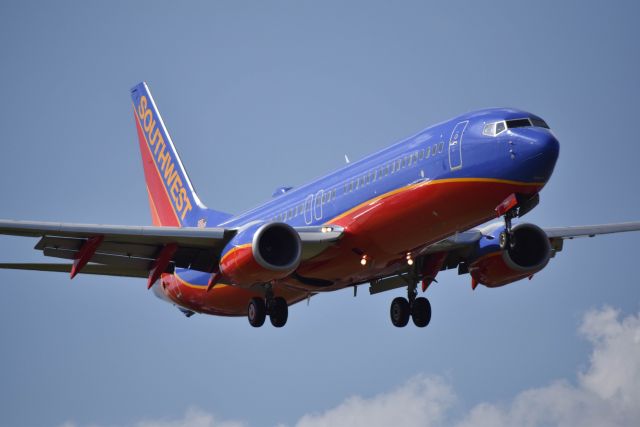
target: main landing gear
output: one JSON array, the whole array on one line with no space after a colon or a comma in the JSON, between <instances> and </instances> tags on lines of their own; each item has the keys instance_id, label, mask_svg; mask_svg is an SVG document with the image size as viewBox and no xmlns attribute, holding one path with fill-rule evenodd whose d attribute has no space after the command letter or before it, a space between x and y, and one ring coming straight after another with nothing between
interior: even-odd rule
<instances>
[{"instance_id":1,"label":"main landing gear","mask_svg":"<svg viewBox=\"0 0 640 427\"><path fill-rule=\"evenodd\" d=\"M500 249L504 250L509 249L515 247L515 240L514 236L512 232L512 219L517 216L517 210L510 210L504 214L505 230L501 234L500 232L499 241Z\"/></svg>"},{"instance_id":2,"label":"main landing gear","mask_svg":"<svg viewBox=\"0 0 640 427\"><path fill-rule=\"evenodd\" d=\"M254 327L261 327L264 323L268 314L272 325L277 328L283 327L286 323L288 318L288 305L285 299L281 297L274 297L272 290L268 288L265 299L256 297L251 299L248 306L247 315L250 324Z\"/></svg>"},{"instance_id":3,"label":"main landing gear","mask_svg":"<svg viewBox=\"0 0 640 427\"><path fill-rule=\"evenodd\" d=\"M392 301L390 309L390 316L393 325L397 327L403 327L407 325L410 317L412 318L414 324L418 327L425 327L430 323L431 317L431 306L429 300L423 297L417 297L417 283L408 287L408 294L407 298L401 297L397 297Z\"/></svg>"}]
</instances>

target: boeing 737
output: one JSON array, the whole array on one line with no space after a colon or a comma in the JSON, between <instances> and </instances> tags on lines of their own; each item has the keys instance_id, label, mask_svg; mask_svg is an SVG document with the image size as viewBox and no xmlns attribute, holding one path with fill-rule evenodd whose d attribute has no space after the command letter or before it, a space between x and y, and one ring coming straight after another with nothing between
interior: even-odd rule
<instances>
[{"instance_id":1,"label":"boeing 737","mask_svg":"<svg viewBox=\"0 0 640 427\"><path fill-rule=\"evenodd\" d=\"M122 226L1 220L0 234L39 238L35 247L46 256L65 259L67 263L3 263L0 268L66 272L75 277L78 273L145 278L148 287L160 298L178 307L187 317L197 313L226 316L247 316L251 326L262 327L267 317L275 328L286 324L289 306L321 293L368 284L370 294L406 287L408 296L393 299L390 308L391 322L398 327L405 327L411 319L418 328L429 325L432 304L418 292L427 290L441 270L456 268L459 274L469 274L473 290L480 284L490 288L503 286L531 276L542 270L563 247L563 240L584 236L640 230L640 222L546 229L530 223L511 223L537 206L540 192L552 175L559 153L559 142L541 117L521 110L498 108L472 112L424 129L419 133L298 188L278 187L270 200L249 211L234 215L207 208L196 194L147 86L143 81L131 90L134 117L150 205L152 226Z\"/></svg>"}]
</instances>

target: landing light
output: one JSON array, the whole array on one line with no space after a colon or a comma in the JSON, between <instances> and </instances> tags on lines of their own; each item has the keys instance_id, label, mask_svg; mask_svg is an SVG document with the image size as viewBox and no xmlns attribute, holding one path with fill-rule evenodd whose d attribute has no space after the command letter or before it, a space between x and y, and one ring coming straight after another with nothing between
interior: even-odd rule
<instances>
[{"instance_id":1,"label":"landing light","mask_svg":"<svg viewBox=\"0 0 640 427\"><path fill-rule=\"evenodd\" d=\"M368 264L368 259L366 255L363 255L360 261L360 262L362 266L366 266L367 262Z\"/></svg>"},{"instance_id":2,"label":"landing light","mask_svg":"<svg viewBox=\"0 0 640 427\"><path fill-rule=\"evenodd\" d=\"M333 228L331 227L322 227L321 230L322 233L328 233L333 231Z\"/></svg>"},{"instance_id":3,"label":"landing light","mask_svg":"<svg viewBox=\"0 0 640 427\"><path fill-rule=\"evenodd\" d=\"M414 264L411 253L410 252L406 254L407 265L408 264L410 266Z\"/></svg>"}]
</instances>

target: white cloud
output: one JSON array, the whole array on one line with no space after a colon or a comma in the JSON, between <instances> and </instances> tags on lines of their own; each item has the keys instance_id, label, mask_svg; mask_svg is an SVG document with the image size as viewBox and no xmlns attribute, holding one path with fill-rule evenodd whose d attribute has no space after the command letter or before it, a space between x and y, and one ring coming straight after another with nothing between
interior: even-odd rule
<instances>
[{"instance_id":1,"label":"white cloud","mask_svg":"<svg viewBox=\"0 0 640 427\"><path fill-rule=\"evenodd\" d=\"M640 314L631 315L621 319L618 311L608 307L586 313L579 331L593 346L587 369L578 373L577 384L562 379L544 387L529 389L521 392L506 403L480 403L456 420L452 414L457 398L450 384L441 378L418 375L392 391L367 398L356 396L350 397L336 407L323 412L304 415L296 422L296 427L348 426L352 427L411 426L501 427L506 426L536 427L541 426L636 426L640 417ZM235 421L218 421L212 415L197 409L189 409L181 420L139 421L134 427L237 427L245 424ZM68 423L63 427L75 427L73 423Z\"/></svg>"},{"instance_id":2,"label":"white cloud","mask_svg":"<svg viewBox=\"0 0 640 427\"><path fill-rule=\"evenodd\" d=\"M578 383L573 385L566 381L557 381L545 387L531 389L521 392L506 404L482 403L475 406L457 422L451 420L451 415L447 413L453 406L455 395L450 385L437 378L419 376L393 391L367 399L360 397L350 397L337 407L320 414L305 415L297 422L296 427L348 426L391 426L396 425L423 426L454 425L458 427L545 426L636 426L640 417L640 316L634 315L619 320L620 314L611 308L586 313L579 331L592 343L593 348L588 369L578 374Z\"/></svg>"},{"instance_id":3,"label":"white cloud","mask_svg":"<svg viewBox=\"0 0 640 427\"><path fill-rule=\"evenodd\" d=\"M440 379L419 376L410 380L401 387L389 393L376 396L369 399L365 399L357 396L349 398L340 405L321 414L314 414L306 415L299 420L296 427L347 426L354 427L365 426L369 427L384 426L403 426L410 427L415 426L426 427L439 425L448 409L452 406L455 400L454 394L450 386Z\"/></svg>"}]
</instances>

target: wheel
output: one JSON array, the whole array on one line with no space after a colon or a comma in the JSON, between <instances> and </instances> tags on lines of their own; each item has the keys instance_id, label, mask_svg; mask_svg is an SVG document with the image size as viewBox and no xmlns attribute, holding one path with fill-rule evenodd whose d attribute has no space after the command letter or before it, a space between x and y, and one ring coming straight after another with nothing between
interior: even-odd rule
<instances>
[{"instance_id":1,"label":"wheel","mask_svg":"<svg viewBox=\"0 0 640 427\"><path fill-rule=\"evenodd\" d=\"M392 301L390 309L390 314L391 320L394 326L398 327L402 327L406 326L409 320L410 314L410 307L409 303L407 299L402 297L397 297Z\"/></svg>"},{"instance_id":2,"label":"wheel","mask_svg":"<svg viewBox=\"0 0 640 427\"><path fill-rule=\"evenodd\" d=\"M263 299L254 297L250 301L248 306L248 310L247 314L249 322L253 327L260 327L264 324L266 316L266 308L265 303Z\"/></svg>"},{"instance_id":3,"label":"wheel","mask_svg":"<svg viewBox=\"0 0 640 427\"><path fill-rule=\"evenodd\" d=\"M499 245L502 250L506 249L508 244L508 234L505 232L501 232L499 236Z\"/></svg>"},{"instance_id":4,"label":"wheel","mask_svg":"<svg viewBox=\"0 0 640 427\"><path fill-rule=\"evenodd\" d=\"M270 312L270 321L273 326L278 328L282 327L286 324L288 317L288 307L287 303L285 299L281 297L276 297L271 301L269 310Z\"/></svg>"},{"instance_id":5,"label":"wheel","mask_svg":"<svg viewBox=\"0 0 640 427\"><path fill-rule=\"evenodd\" d=\"M418 327L426 327L430 323L431 317L431 306L428 298L420 297L415 300L411 309L411 316L414 324Z\"/></svg>"}]
</instances>

